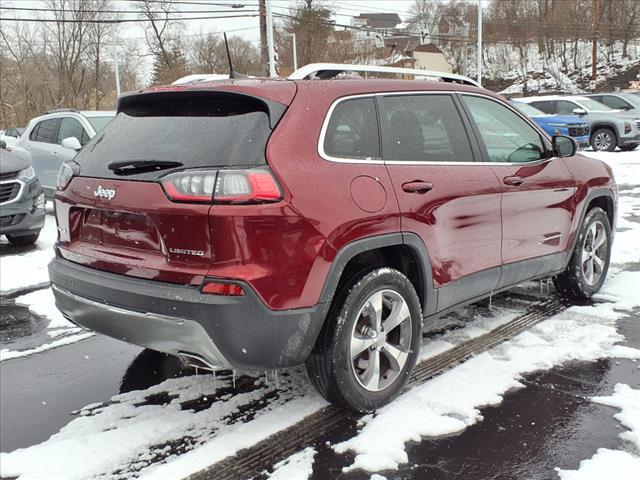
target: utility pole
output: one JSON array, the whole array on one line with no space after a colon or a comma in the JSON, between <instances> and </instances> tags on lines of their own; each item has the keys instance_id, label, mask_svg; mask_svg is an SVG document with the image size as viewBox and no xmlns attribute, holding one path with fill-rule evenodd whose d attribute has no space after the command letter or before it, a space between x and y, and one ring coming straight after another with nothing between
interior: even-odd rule
<instances>
[{"instance_id":1,"label":"utility pole","mask_svg":"<svg viewBox=\"0 0 640 480\"><path fill-rule=\"evenodd\" d=\"M470 31L469 24L465 22L463 29L463 75L468 76L468 64L469 32Z\"/></svg>"},{"instance_id":2,"label":"utility pole","mask_svg":"<svg viewBox=\"0 0 640 480\"><path fill-rule=\"evenodd\" d=\"M478 0L478 9L477 42L477 83L481 86L482 72L482 0Z\"/></svg>"},{"instance_id":3,"label":"utility pole","mask_svg":"<svg viewBox=\"0 0 640 480\"><path fill-rule=\"evenodd\" d=\"M293 67L294 71L298 69L297 54L297 50L296 35L297 34L293 33L291 34L292 38L292 42L293 58Z\"/></svg>"},{"instance_id":4,"label":"utility pole","mask_svg":"<svg viewBox=\"0 0 640 480\"><path fill-rule=\"evenodd\" d=\"M599 24L600 4L600 0L594 0L594 7L592 27L593 28L592 45L592 65L591 86L591 90L595 91L596 86L597 74L597 46L599 34Z\"/></svg>"},{"instance_id":5,"label":"utility pole","mask_svg":"<svg viewBox=\"0 0 640 480\"><path fill-rule=\"evenodd\" d=\"M267 30L266 0L259 0L259 16L260 38L260 43L261 63L263 66L265 74L269 74L268 59Z\"/></svg>"},{"instance_id":6,"label":"utility pole","mask_svg":"<svg viewBox=\"0 0 640 480\"><path fill-rule=\"evenodd\" d=\"M275 59L275 54L273 28L273 22L272 7L271 0L266 0L266 10L267 32L267 38L269 61L269 77L277 77Z\"/></svg>"},{"instance_id":7,"label":"utility pole","mask_svg":"<svg viewBox=\"0 0 640 480\"><path fill-rule=\"evenodd\" d=\"M113 47L113 52L114 68L115 72L116 88L117 97L119 97L121 93L120 79L119 70L119 66L117 54L116 44L114 42Z\"/></svg>"}]
</instances>

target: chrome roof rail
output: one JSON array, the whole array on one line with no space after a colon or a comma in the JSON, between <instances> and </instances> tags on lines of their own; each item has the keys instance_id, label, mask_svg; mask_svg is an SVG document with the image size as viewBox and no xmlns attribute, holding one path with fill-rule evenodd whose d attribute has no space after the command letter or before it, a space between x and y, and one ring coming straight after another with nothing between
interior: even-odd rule
<instances>
[{"instance_id":1,"label":"chrome roof rail","mask_svg":"<svg viewBox=\"0 0 640 480\"><path fill-rule=\"evenodd\" d=\"M426 70L384 66L325 63L314 63L302 67L292 73L288 78L292 80L296 80L311 79L315 74L318 79L328 79L333 78L342 73L346 72L389 73L401 75L409 75L434 78L447 82L454 82L479 87L477 82L467 77L461 75L444 72Z\"/></svg>"}]
</instances>

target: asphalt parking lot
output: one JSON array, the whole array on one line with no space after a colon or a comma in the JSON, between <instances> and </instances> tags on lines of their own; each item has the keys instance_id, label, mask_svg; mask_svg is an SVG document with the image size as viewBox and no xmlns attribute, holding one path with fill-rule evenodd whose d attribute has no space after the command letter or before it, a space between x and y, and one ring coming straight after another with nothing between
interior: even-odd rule
<instances>
[{"instance_id":1,"label":"asphalt parking lot","mask_svg":"<svg viewBox=\"0 0 640 480\"><path fill-rule=\"evenodd\" d=\"M199 372L184 368L176 359L104 337L83 332L56 315L46 280L45 265L56 233L51 215L37 247L17 249L0 242L0 256L3 281L0 299L0 425L0 470L4 478L138 478L288 478L285 472L311 470L310 478L381 479L567 479L603 449L638 459L637 447L623 434L631 428L614 415L626 409L595 397L613 397L626 389L640 390L640 235L640 162L629 155L613 157L612 162L629 163L619 172L621 216L615 245L612 272L603 292L587 305L567 305L549 284L530 283L494 297L492 302L468 306L449 315L425 335L421 368L409 391L375 415L361 416L334 411L310 388L302 368L276 372ZM11 278L20 264L32 271L28 279ZM65 470L72 458L76 469Z\"/></svg>"}]
</instances>

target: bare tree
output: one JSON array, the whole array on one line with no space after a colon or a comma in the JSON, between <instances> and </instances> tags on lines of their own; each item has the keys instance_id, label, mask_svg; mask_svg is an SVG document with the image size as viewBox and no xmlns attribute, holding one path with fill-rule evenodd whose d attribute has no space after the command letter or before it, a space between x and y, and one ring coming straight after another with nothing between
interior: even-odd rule
<instances>
[{"instance_id":1,"label":"bare tree","mask_svg":"<svg viewBox=\"0 0 640 480\"><path fill-rule=\"evenodd\" d=\"M146 23L145 37L148 48L154 56L153 84L168 83L188 73L188 66L179 35L180 22L175 19L176 11L175 4L160 0L143 0L139 5L142 20Z\"/></svg>"},{"instance_id":2,"label":"bare tree","mask_svg":"<svg viewBox=\"0 0 640 480\"><path fill-rule=\"evenodd\" d=\"M85 60L89 53L88 49L90 31L93 27L92 21L97 20L99 15L96 11L94 0L48 0L47 5L50 9L55 21L50 23L43 23L43 34L45 38L47 52L53 61L58 80L58 96L64 105L70 107L79 107L81 97L80 93L84 86L87 72L87 66Z\"/></svg>"},{"instance_id":3,"label":"bare tree","mask_svg":"<svg viewBox=\"0 0 640 480\"><path fill-rule=\"evenodd\" d=\"M439 0L415 0L409 11L409 18L408 22L413 29L420 30L424 30L430 33L436 31L441 17L441 11L442 5Z\"/></svg>"},{"instance_id":4,"label":"bare tree","mask_svg":"<svg viewBox=\"0 0 640 480\"><path fill-rule=\"evenodd\" d=\"M320 0L301 0L284 20L283 29L286 34L296 33L298 60L300 65L321 61L327 58L327 49L333 30L332 11L326 3ZM281 35L278 51L289 48L286 44L291 43L289 39Z\"/></svg>"},{"instance_id":5,"label":"bare tree","mask_svg":"<svg viewBox=\"0 0 640 480\"><path fill-rule=\"evenodd\" d=\"M226 67L226 60L223 42L220 34L212 32L211 33L203 34L192 43L191 59L194 71L198 73L218 73Z\"/></svg>"},{"instance_id":6,"label":"bare tree","mask_svg":"<svg viewBox=\"0 0 640 480\"><path fill-rule=\"evenodd\" d=\"M103 72L101 68L102 57L103 51L110 41L113 45L116 27L114 23L107 23L97 22L92 24L89 30L89 44L88 53L93 62L93 84L95 107L96 111L101 108L101 102L106 92L102 87L103 80L101 76ZM100 20L104 20L112 22L120 18L118 14L113 13L113 3L109 0L93 0L93 8L101 11Z\"/></svg>"}]
</instances>

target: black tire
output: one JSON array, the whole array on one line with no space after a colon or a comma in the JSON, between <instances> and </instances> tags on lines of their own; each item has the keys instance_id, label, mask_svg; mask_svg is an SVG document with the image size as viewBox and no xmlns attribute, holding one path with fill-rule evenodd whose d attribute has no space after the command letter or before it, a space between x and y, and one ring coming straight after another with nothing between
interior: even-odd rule
<instances>
[{"instance_id":1,"label":"black tire","mask_svg":"<svg viewBox=\"0 0 640 480\"><path fill-rule=\"evenodd\" d=\"M597 128L592 134L590 143L593 150L598 151L605 151L610 152L616 149L617 143L617 137L614 131L608 128Z\"/></svg>"},{"instance_id":2,"label":"black tire","mask_svg":"<svg viewBox=\"0 0 640 480\"><path fill-rule=\"evenodd\" d=\"M37 240L41 231L39 230L33 233L26 235L21 235L19 236L7 234L6 236L11 245L16 246L28 246L34 244Z\"/></svg>"},{"instance_id":3,"label":"black tire","mask_svg":"<svg viewBox=\"0 0 640 480\"><path fill-rule=\"evenodd\" d=\"M421 340L422 314L419 299L409 279L399 271L388 268L379 268L366 273L346 286L337 294L315 346L306 362L307 370L311 382L322 396L334 405L362 412L372 411L388 403L400 393L407 383L417 359ZM365 324L375 322L372 298L377 298L380 294L381 315L381 327L378 334ZM367 377L367 372L371 372L371 378L376 377L375 384L379 389L375 391L365 388L361 378ZM352 356L352 346L359 341L373 343L356 355ZM393 318L404 318L396 326L384 333L384 327ZM403 362L391 360L393 349L396 342L399 347L395 352L402 352L401 358ZM392 316L390 305L405 313ZM377 362L380 374L376 374L375 366ZM369 366L363 368L363 363Z\"/></svg>"},{"instance_id":4,"label":"black tire","mask_svg":"<svg viewBox=\"0 0 640 480\"><path fill-rule=\"evenodd\" d=\"M585 217L574 248L571 259L565 271L554 278L554 283L557 289L564 295L575 300L586 300L599 291L606 277L610 261L611 245L611 227L607 215L601 208L595 207L590 210ZM593 245L597 236L592 233L595 224L598 232L598 225L602 226L606 235L605 242L590 255L594 257L602 258L603 266L601 267L599 276L591 282L588 281L588 268L586 268L583 255L588 255L587 250L592 251L589 244ZM593 271L597 270L596 263L592 260L592 267Z\"/></svg>"},{"instance_id":5,"label":"black tire","mask_svg":"<svg viewBox=\"0 0 640 480\"><path fill-rule=\"evenodd\" d=\"M636 149L640 144L629 144L625 145L619 146L620 150L625 151L632 151Z\"/></svg>"}]
</instances>

